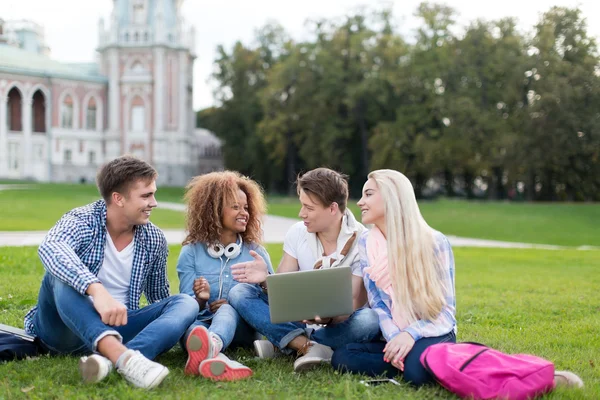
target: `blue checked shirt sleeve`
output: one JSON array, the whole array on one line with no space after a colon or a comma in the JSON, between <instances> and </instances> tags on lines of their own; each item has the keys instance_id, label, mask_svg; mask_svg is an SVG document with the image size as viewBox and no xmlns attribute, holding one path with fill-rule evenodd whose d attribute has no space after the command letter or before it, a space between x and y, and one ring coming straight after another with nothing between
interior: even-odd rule
<instances>
[{"instance_id":1,"label":"blue checked shirt sleeve","mask_svg":"<svg viewBox=\"0 0 600 400\"><path fill-rule=\"evenodd\" d=\"M48 233L44 239L38 250L38 254L47 272L84 295L91 284L100 282L96 275L92 273L86 265L84 265L77 252L87 248L93 240L93 231L86 223L75 216L71 215L65 215ZM91 251L101 251L101 249L94 249Z\"/></svg>"},{"instance_id":2,"label":"blue checked shirt sleeve","mask_svg":"<svg viewBox=\"0 0 600 400\"><path fill-rule=\"evenodd\" d=\"M432 320L418 320L403 330L410 334L416 341L424 337L437 337L448 333L452 331L456 324L455 314L456 310L455 284L455 267L453 253L448 239L442 234L437 231L436 236L437 249L436 247L436 256L440 258L442 263L441 278L443 281L445 289L445 296L446 304L436 319Z\"/></svg>"},{"instance_id":3,"label":"blue checked shirt sleeve","mask_svg":"<svg viewBox=\"0 0 600 400\"><path fill-rule=\"evenodd\" d=\"M159 239L161 244L158 249L157 254L152 265L146 288L146 298L150 304L158 302L167 298L170 296L170 289L167 274L167 260L169 251L166 239L161 230Z\"/></svg>"},{"instance_id":4,"label":"blue checked shirt sleeve","mask_svg":"<svg viewBox=\"0 0 600 400\"><path fill-rule=\"evenodd\" d=\"M401 332L394 322L391 313L389 306L384 300L379 289L376 285L364 271L365 268L369 266L366 249L366 240L368 236L368 232L364 232L361 236L358 244L359 258L363 275L363 279L367 293L370 307L377 313L379 320L379 326L386 341L389 341ZM389 297L384 293L385 297Z\"/></svg>"}]
</instances>

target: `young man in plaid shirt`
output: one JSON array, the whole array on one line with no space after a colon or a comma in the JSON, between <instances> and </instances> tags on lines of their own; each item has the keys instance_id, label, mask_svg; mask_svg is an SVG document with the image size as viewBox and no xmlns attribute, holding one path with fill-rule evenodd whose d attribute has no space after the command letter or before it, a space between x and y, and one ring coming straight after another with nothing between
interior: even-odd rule
<instances>
[{"instance_id":1,"label":"young man in plaid shirt","mask_svg":"<svg viewBox=\"0 0 600 400\"><path fill-rule=\"evenodd\" d=\"M46 272L42 281L37 305L25 316L25 328L28 333L38 337L45 348L52 354L88 355L81 358L79 365L84 381L97 382L108 376L114 366L123 377L135 386L150 389L161 383L168 373L168 368L150 360L174 346L198 313L198 303L188 295L170 296L166 270L168 248L163 232L148 221L152 210L157 204L155 197L157 171L147 163L131 156L123 156L109 162L101 168L97 176L97 185L103 199L71 211L64 215L48 233L38 251ZM139 303L143 292L149 305L140 309Z\"/></svg>"}]
</instances>

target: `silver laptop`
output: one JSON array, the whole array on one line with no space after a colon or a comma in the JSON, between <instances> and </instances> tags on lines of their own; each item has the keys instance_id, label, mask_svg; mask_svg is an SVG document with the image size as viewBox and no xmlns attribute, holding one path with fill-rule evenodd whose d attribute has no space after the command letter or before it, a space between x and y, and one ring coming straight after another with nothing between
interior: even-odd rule
<instances>
[{"instance_id":1,"label":"silver laptop","mask_svg":"<svg viewBox=\"0 0 600 400\"><path fill-rule=\"evenodd\" d=\"M335 267L335 268L274 274L267 277L268 292L271 323L279 323L312 319L316 316L324 318L350 314L353 312L352 292L352 276L350 267Z\"/></svg>"}]
</instances>

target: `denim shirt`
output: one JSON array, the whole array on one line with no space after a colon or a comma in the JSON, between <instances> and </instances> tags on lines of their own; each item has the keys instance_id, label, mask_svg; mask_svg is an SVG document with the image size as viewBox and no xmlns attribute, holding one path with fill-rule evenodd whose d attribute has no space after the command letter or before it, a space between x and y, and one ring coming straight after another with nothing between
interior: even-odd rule
<instances>
[{"instance_id":1,"label":"denim shirt","mask_svg":"<svg viewBox=\"0 0 600 400\"><path fill-rule=\"evenodd\" d=\"M179 279L179 292L195 297L193 290L193 283L196 278L202 277L206 278L210 286L210 296L205 308L200 310L197 320L207 320L211 319L213 315L208 308L209 304L219 299L220 283L222 284L221 299L228 299L228 293L238 282L234 280L231 271L231 266L243 262L254 260L250 253L251 249L256 252L265 260L269 273L272 274L273 270L269 255L262 245L243 243L241 252L236 258L228 260L223 255L220 259L211 257L207 252L207 246L203 243L195 243L183 246L177 264L177 271Z\"/></svg>"}]
</instances>

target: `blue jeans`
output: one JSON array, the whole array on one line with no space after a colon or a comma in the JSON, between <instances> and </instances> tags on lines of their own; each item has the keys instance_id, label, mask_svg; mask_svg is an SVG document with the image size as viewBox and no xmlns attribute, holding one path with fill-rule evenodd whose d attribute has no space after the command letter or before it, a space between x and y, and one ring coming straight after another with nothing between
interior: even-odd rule
<instances>
[{"instance_id":1,"label":"blue jeans","mask_svg":"<svg viewBox=\"0 0 600 400\"><path fill-rule=\"evenodd\" d=\"M145 357L151 359L174 346L198 314L198 305L196 300L187 295L176 295L137 310L128 310L127 325L117 327L109 326L103 323L90 298L81 294L71 287L49 274L45 274L39 293L38 309L34 317L34 328L44 347L53 354L88 354L95 351L98 343L104 336L113 335L120 339L127 348L140 351Z\"/></svg>"},{"instance_id":2,"label":"blue jeans","mask_svg":"<svg viewBox=\"0 0 600 400\"><path fill-rule=\"evenodd\" d=\"M197 326L204 326L211 332L217 334L223 342L223 351L231 345L234 347L247 347L251 346L255 337L255 331L244 321L230 304L223 304L216 312L211 319L197 320L188 328L182 340L182 344L185 349L185 344L192 330Z\"/></svg>"},{"instance_id":3,"label":"blue jeans","mask_svg":"<svg viewBox=\"0 0 600 400\"><path fill-rule=\"evenodd\" d=\"M428 383L433 382L433 378L420 363L420 357L426 348L434 344L448 342L456 343L456 338L453 331L445 335L437 337L423 338L415 342L414 346L404 359L404 373L383 360L384 355L383 350L387 342L381 341L366 343L355 343L349 344L343 348L336 350L333 354L331 363L334 368L342 371L373 376L385 376L392 378L402 373L404 380L416 386L418 386Z\"/></svg>"},{"instance_id":4,"label":"blue jeans","mask_svg":"<svg viewBox=\"0 0 600 400\"><path fill-rule=\"evenodd\" d=\"M316 342L330 347L334 349L342 347L350 343L372 341L380 335L379 324L377 315L373 310L366 308L357 310L344 322L315 330L307 328L305 324L298 322L293 322L273 324L270 319L268 296L257 285L238 284L229 291L229 302L232 306L246 322L258 332L262 334L285 354L290 354L293 350L286 347L293 339L301 335L305 335Z\"/></svg>"}]
</instances>

